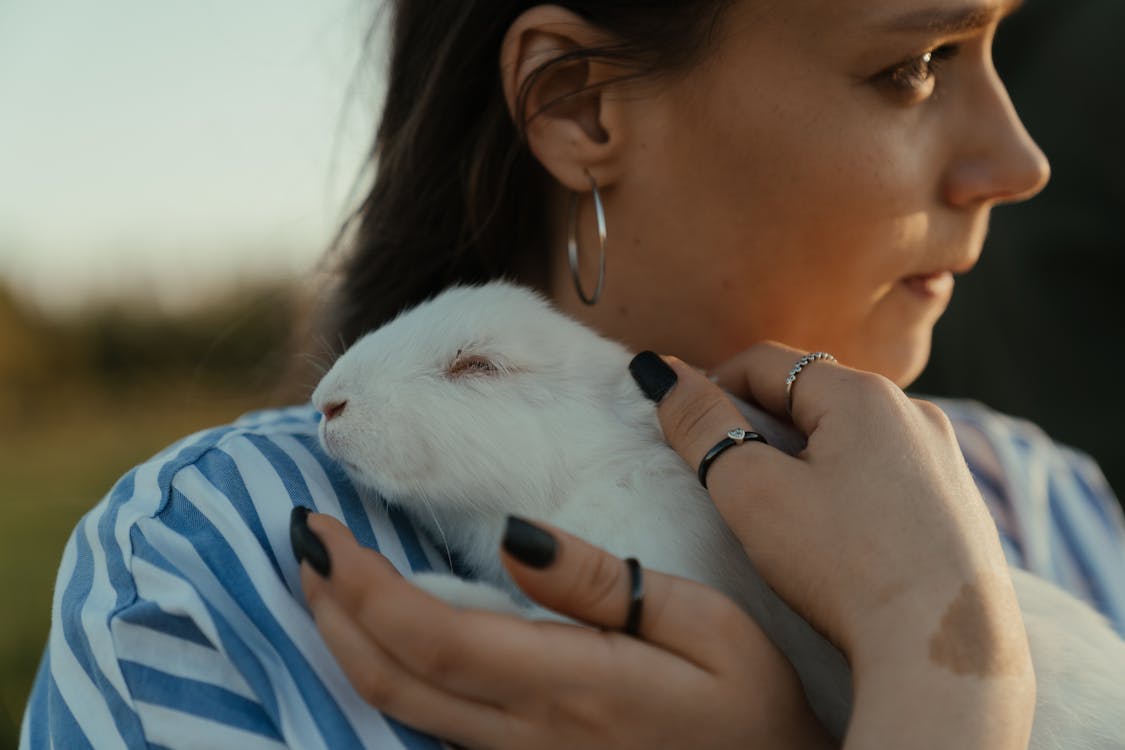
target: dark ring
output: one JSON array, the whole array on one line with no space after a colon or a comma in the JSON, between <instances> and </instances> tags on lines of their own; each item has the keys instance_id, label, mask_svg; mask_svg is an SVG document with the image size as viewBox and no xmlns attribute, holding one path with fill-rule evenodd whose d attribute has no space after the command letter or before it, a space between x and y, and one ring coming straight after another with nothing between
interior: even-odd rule
<instances>
[{"instance_id":1,"label":"dark ring","mask_svg":"<svg viewBox=\"0 0 1125 750\"><path fill-rule=\"evenodd\" d=\"M627 635L634 637L639 637L639 630L644 601L643 576L640 562L635 558L627 558L625 562L630 574L631 588L629 607L625 623L622 632Z\"/></svg>"},{"instance_id":2,"label":"dark ring","mask_svg":"<svg viewBox=\"0 0 1125 750\"><path fill-rule=\"evenodd\" d=\"M750 431L740 431L740 439L735 439L729 435L721 440L705 454L698 468L698 478L703 487L707 489L707 474L712 463L727 449L748 441L753 441L768 444L765 438L759 433Z\"/></svg>"}]
</instances>

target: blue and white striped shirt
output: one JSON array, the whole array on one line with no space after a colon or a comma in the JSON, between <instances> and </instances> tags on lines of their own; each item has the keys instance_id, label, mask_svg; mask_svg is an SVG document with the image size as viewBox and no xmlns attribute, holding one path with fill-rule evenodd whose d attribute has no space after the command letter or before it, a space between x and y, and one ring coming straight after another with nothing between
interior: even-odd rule
<instances>
[{"instance_id":1,"label":"blue and white striped shirt","mask_svg":"<svg viewBox=\"0 0 1125 750\"><path fill-rule=\"evenodd\" d=\"M230 426L193 435L133 470L80 522L65 550L55 592L49 641L24 717L20 748L280 748L440 748L444 745L381 715L357 696L318 634L299 589L297 564L290 548L288 526L290 507L299 503L341 519L363 544L379 550L404 572L449 568L443 557L396 511L361 501L341 470L321 450L316 439L317 414L308 406L252 414ZM1125 635L1125 521L1100 473L1088 459L1051 443L1033 427L965 403L943 402L956 424L968 461L995 515L1010 560L1062 585L1104 612Z\"/></svg>"}]
</instances>

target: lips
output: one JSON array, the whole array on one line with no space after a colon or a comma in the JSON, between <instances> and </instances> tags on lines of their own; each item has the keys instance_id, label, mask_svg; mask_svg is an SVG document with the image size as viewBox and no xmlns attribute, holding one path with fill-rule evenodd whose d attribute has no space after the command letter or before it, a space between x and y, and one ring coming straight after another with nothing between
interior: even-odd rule
<instances>
[{"instance_id":1,"label":"lips","mask_svg":"<svg viewBox=\"0 0 1125 750\"><path fill-rule=\"evenodd\" d=\"M904 277L901 283L917 295L927 298L937 298L947 296L952 293L954 282L953 271L946 270L929 273Z\"/></svg>"}]
</instances>

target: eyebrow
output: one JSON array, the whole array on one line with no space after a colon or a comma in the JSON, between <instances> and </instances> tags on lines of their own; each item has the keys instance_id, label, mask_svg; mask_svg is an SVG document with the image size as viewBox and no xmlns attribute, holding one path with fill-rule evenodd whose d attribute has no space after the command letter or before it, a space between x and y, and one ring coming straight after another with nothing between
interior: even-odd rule
<instances>
[{"instance_id":1,"label":"eyebrow","mask_svg":"<svg viewBox=\"0 0 1125 750\"><path fill-rule=\"evenodd\" d=\"M878 24L879 29L892 32L908 33L912 32L945 35L961 34L981 30L1012 14L1022 6L1024 0L1005 0L1007 1L987 6L974 5L951 9L947 8L936 8L914 11Z\"/></svg>"}]
</instances>

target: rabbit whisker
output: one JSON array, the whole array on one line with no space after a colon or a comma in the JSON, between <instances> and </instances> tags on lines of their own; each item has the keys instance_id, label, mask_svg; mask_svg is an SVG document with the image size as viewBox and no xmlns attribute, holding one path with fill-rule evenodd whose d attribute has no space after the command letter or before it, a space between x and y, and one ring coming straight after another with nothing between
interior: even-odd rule
<instances>
[{"instance_id":1,"label":"rabbit whisker","mask_svg":"<svg viewBox=\"0 0 1125 750\"><path fill-rule=\"evenodd\" d=\"M453 563L448 539L441 525L433 506L428 498L422 496L421 499L433 522L438 532L445 550L446 558L451 570L453 569Z\"/></svg>"}]
</instances>

